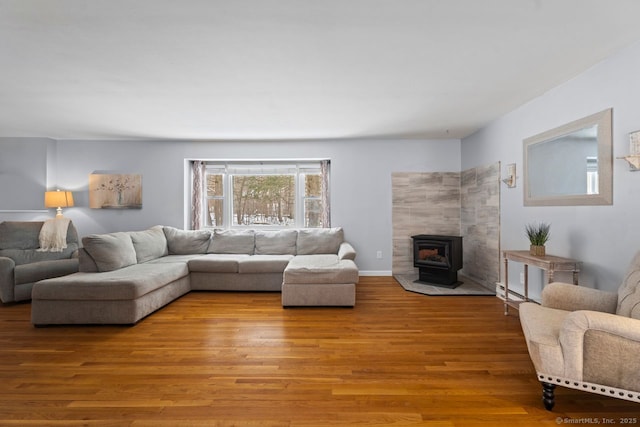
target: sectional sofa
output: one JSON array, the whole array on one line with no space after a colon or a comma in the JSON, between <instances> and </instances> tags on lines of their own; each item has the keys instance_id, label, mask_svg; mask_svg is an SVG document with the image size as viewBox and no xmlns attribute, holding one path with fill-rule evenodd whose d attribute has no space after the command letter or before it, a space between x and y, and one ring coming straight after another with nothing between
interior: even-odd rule
<instances>
[{"instance_id":1,"label":"sectional sofa","mask_svg":"<svg viewBox=\"0 0 640 427\"><path fill-rule=\"evenodd\" d=\"M190 291L281 291L283 306L354 306L358 270L354 261L356 253L352 245L345 241L342 228L283 230L274 231L252 230L182 230L165 226L156 226L147 230L88 235L82 239L82 247L78 250L79 272L65 276L43 280L36 283L32 290L32 323L37 326L56 324L132 324Z\"/></svg>"}]
</instances>

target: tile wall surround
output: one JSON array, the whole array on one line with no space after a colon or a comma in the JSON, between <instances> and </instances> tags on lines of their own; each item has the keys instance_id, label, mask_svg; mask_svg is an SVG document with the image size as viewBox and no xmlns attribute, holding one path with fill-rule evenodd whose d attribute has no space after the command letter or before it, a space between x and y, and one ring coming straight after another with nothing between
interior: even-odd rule
<instances>
[{"instance_id":1,"label":"tile wall surround","mask_svg":"<svg viewBox=\"0 0 640 427\"><path fill-rule=\"evenodd\" d=\"M500 273L500 162L488 166L473 168L462 172L461 181L461 233L464 237L463 242L463 273L490 288L495 288L495 283L499 281Z\"/></svg>"},{"instance_id":2,"label":"tile wall surround","mask_svg":"<svg viewBox=\"0 0 640 427\"><path fill-rule=\"evenodd\" d=\"M417 234L463 235L464 266L461 272L488 287L494 287L499 278L500 263L499 252L500 195L499 190L500 164L496 163L485 167L479 167L460 172L404 172L392 173L392 205L393 249L392 274L409 274L414 273L411 236Z\"/></svg>"},{"instance_id":3,"label":"tile wall surround","mask_svg":"<svg viewBox=\"0 0 640 427\"><path fill-rule=\"evenodd\" d=\"M414 273L411 235L420 234L460 235L461 210L460 205L461 176L460 172L446 172L424 173L401 172L392 174L392 209L393 247L392 274L409 274Z\"/></svg>"}]
</instances>

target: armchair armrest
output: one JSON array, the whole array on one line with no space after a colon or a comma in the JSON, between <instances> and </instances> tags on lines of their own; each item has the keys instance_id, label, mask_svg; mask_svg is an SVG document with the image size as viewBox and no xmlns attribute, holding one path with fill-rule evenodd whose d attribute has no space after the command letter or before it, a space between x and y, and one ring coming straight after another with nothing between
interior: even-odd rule
<instances>
[{"instance_id":1,"label":"armchair armrest","mask_svg":"<svg viewBox=\"0 0 640 427\"><path fill-rule=\"evenodd\" d=\"M588 310L609 313L615 313L617 305L617 294L612 292L608 292L590 288L581 287L570 284L558 282L554 282L545 286L542 292L542 305L547 307L569 311L584 310Z\"/></svg>"},{"instance_id":2,"label":"armchair armrest","mask_svg":"<svg viewBox=\"0 0 640 427\"><path fill-rule=\"evenodd\" d=\"M640 320L613 314L583 310L570 313L565 319L561 327L559 339L564 357L565 374L568 378L585 381L598 382L615 387L630 387L629 381L638 383L638 371L640 363L636 355L640 353ZM595 374L606 378L592 378Z\"/></svg>"},{"instance_id":3,"label":"armchair armrest","mask_svg":"<svg viewBox=\"0 0 640 427\"><path fill-rule=\"evenodd\" d=\"M3 302L14 302L14 277L15 263L13 259L6 257L0 257L0 300Z\"/></svg>"},{"instance_id":4,"label":"armchair armrest","mask_svg":"<svg viewBox=\"0 0 640 427\"><path fill-rule=\"evenodd\" d=\"M338 254L338 258L341 260L345 259L354 260L355 260L356 256L356 252L352 245L346 242L342 242L339 248Z\"/></svg>"}]
</instances>

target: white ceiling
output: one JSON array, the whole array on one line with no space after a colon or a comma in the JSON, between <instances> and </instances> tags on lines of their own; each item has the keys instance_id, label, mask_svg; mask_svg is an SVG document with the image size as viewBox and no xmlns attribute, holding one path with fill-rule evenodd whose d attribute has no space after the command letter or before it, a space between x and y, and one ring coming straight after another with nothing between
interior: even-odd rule
<instances>
[{"instance_id":1,"label":"white ceiling","mask_svg":"<svg viewBox=\"0 0 640 427\"><path fill-rule=\"evenodd\" d=\"M562 83L640 38L640 1L634 0L0 0L0 137L48 137L66 139L157 139L240 140L351 138L462 138L511 110Z\"/></svg>"}]
</instances>

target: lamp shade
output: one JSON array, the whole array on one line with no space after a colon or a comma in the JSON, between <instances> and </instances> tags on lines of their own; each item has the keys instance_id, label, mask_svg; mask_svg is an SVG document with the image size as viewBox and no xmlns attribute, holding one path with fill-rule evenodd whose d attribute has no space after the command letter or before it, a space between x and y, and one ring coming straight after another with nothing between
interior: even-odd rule
<instances>
[{"instance_id":1,"label":"lamp shade","mask_svg":"<svg viewBox=\"0 0 640 427\"><path fill-rule=\"evenodd\" d=\"M72 192L68 191L59 191L49 191L45 192L45 196L44 201L46 208L72 207L74 204Z\"/></svg>"}]
</instances>

